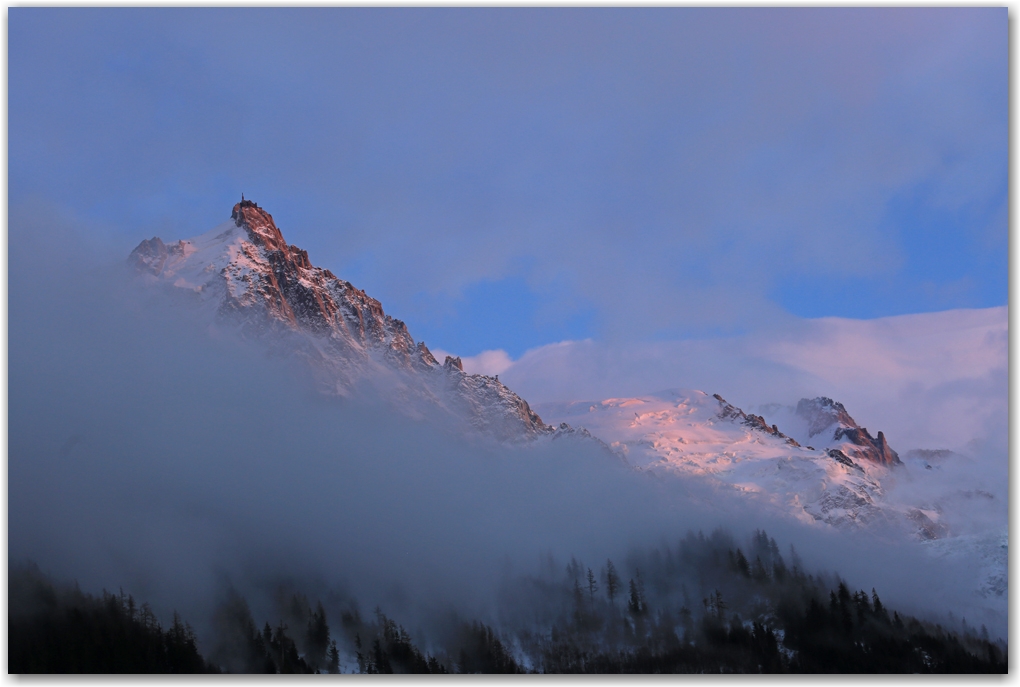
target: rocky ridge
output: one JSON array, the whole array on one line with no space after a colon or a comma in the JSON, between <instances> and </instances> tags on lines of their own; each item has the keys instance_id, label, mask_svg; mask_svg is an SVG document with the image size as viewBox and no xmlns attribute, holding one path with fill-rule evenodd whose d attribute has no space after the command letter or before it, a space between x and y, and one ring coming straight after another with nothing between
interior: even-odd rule
<instances>
[{"instance_id":1,"label":"rocky ridge","mask_svg":"<svg viewBox=\"0 0 1020 687\"><path fill-rule=\"evenodd\" d=\"M233 207L230 220L199 236L166 244L158 237L142 241L128 257L142 278L209 310L215 320L237 326L244 336L265 342L274 349L305 359L325 393L348 397L364 387L385 387L385 395L411 416L421 416L423 406L430 411L437 408L466 421L477 431L502 439L519 439L552 434L560 430L544 423L528 404L494 377L466 374L459 358L448 357L440 365L424 343L414 341L404 322L385 313L380 302L328 270L313 266L306 251L287 243L271 215L252 201L243 199Z\"/></svg>"},{"instance_id":2,"label":"rocky ridge","mask_svg":"<svg viewBox=\"0 0 1020 687\"><path fill-rule=\"evenodd\" d=\"M847 412L842 404L826 397L819 397L814 399L802 399L798 402L795 413L807 423L808 437L824 436L831 432L830 442L841 442L845 440L854 446L849 451L856 457L888 466L901 464L898 454L890 448L883 433L879 431L877 437L872 437L866 428L861 428Z\"/></svg>"},{"instance_id":3,"label":"rocky ridge","mask_svg":"<svg viewBox=\"0 0 1020 687\"><path fill-rule=\"evenodd\" d=\"M944 537L949 533L938 512L921 503L889 501L883 481L895 477L900 465L879 454L872 445L856 443L865 433L841 405L827 398L803 399L798 434L783 433L778 423L769 423L764 416L745 412L717 394L710 396L701 391L672 389L645 396L566 403L545 403L537 406L544 416L585 428L607 444L637 469L666 476L675 475L707 485L711 494L718 490L732 490L770 510L807 522L821 523L843 529L892 526L923 540ZM815 436L817 447L803 444L802 440ZM881 446L895 457L883 438ZM849 428L861 429L858 433L840 431Z\"/></svg>"},{"instance_id":4,"label":"rocky ridge","mask_svg":"<svg viewBox=\"0 0 1020 687\"><path fill-rule=\"evenodd\" d=\"M725 401L719 394L712 395L719 403L721 407L717 416L723 419L729 419L758 431L784 440L792 446L801 447L798 442L782 433L774 423L770 428L763 416L746 413Z\"/></svg>"}]
</instances>

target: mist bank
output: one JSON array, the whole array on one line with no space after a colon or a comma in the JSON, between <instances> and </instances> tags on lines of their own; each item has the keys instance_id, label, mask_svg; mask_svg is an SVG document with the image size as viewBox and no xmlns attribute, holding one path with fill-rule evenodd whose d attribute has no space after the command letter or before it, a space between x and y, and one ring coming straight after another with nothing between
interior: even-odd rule
<instances>
[{"instance_id":1,"label":"mist bank","mask_svg":"<svg viewBox=\"0 0 1020 687\"><path fill-rule=\"evenodd\" d=\"M414 420L403 416L384 399L332 400L320 396L293 361L267 357L259 346L237 339L228 328L207 328L155 296L137 291L123 265L73 259L74 240L49 243L67 250L56 271L32 259L53 235L17 233L12 227L9 338L9 559L34 559L47 574L78 581L84 590L123 589L149 601L160 618L178 611L194 625L201 646L213 633L212 611L234 591L246 597L255 618L272 618L280 587L341 604L355 599L365 610L379 605L402 622L426 628L428 618L449 612L495 624L505 581L566 566L572 557L592 566L701 531L727 527L738 533L761 527L800 550L806 569L836 569L856 588L879 588L888 604L928 614L935 589L939 610L971 615L970 580L965 563L933 567L920 551L896 541L855 537L762 516L750 503L685 482L634 472L596 442L565 440L510 445L466 438L435 417Z\"/></svg>"},{"instance_id":2,"label":"mist bank","mask_svg":"<svg viewBox=\"0 0 1020 687\"><path fill-rule=\"evenodd\" d=\"M741 541L719 528L708 535L690 533L677 543L631 554L617 565L610 559L593 571L574 558L561 570L550 560L538 574L504 578L497 595L498 616L493 626L450 610L432 614L425 626L408 630L377 606L372 614L362 613L356 600L329 594L325 604L281 584L276 589L272 620L258 624L245 597L230 588L216 604L202 657L192 627L176 613L165 630L147 603L128 594L103 592L100 599L67 584L55 584L32 565L10 567L10 669L17 673L590 673L1007 673L1009 648L1004 640L991 641L987 629L952 618L948 627L906 615L882 602L877 591L853 590L836 575L805 573L793 547L785 559L776 541L760 529Z\"/></svg>"}]
</instances>

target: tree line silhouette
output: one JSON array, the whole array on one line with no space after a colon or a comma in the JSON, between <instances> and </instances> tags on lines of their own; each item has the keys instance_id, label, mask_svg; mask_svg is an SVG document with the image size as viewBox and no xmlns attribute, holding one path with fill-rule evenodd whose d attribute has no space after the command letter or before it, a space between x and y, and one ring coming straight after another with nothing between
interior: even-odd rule
<instances>
[{"instance_id":1,"label":"tree line silhouette","mask_svg":"<svg viewBox=\"0 0 1020 687\"><path fill-rule=\"evenodd\" d=\"M633 553L619 567L610 560L593 568L574 559L561 568L551 559L542 573L506 581L497 594L499 624L495 628L477 620L452 617L428 640L429 651L379 608L366 619L352 600L333 614L338 620L332 630L324 606L296 592L280 596L277 622L258 627L244 597L231 591L213 612L211 639L205 643L206 659L199 654L193 631L176 616L164 631L146 604L137 609L133 597L106 593L96 599L76 589L59 589L34 567L10 568L9 672L65 672L414 673L1006 673L1007 646L963 622L952 629L888 609L874 589L853 591L836 574L806 574L794 548L785 559L774 539L759 529L741 547L727 531L717 530L709 535L691 532L676 544Z\"/></svg>"},{"instance_id":2,"label":"tree line silhouette","mask_svg":"<svg viewBox=\"0 0 1020 687\"><path fill-rule=\"evenodd\" d=\"M133 597L105 592L98 598L82 592L77 586L58 588L32 564L23 567L13 566L9 569L8 596L8 669L10 673L205 673L219 671L199 655L193 630L175 612L171 625L164 629L147 604L137 605Z\"/></svg>"}]
</instances>

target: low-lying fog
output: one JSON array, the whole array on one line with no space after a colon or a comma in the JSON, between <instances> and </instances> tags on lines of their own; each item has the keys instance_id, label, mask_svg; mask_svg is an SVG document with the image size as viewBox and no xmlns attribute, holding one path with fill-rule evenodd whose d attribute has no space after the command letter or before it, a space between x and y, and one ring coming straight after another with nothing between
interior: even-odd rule
<instances>
[{"instance_id":1,"label":"low-lying fog","mask_svg":"<svg viewBox=\"0 0 1020 687\"><path fill-rule=\"evenodd\" d=\"M920 614L952 611L1005 636L1004 612L1000 628L973 614L971 573L963 563L933 566L915 545L863 536L855 537L763 517L732 497L701 492L693 485L633 472L594 442L562 440L509 447L459 438L438 420L410 421L378 402L341 402L316 396L290 362L265 358L258 348L195 324L184 313L162 310L159 300L133 290L126 268L76 258L86 254L68 236L12 230L10 244L9 381L9 559L30 559L59 580L77 580L86 592L120 588L149 603L164 620L175 609L196 628L201 643L214 605L231 586L248 597L257 623L267 619L276 585L284 582L330 604L354 597L365 610L378 604L398 622L425 624L431 613L445 608L494 623L496 589L508 576L537 573L551 564L561 571L572 556L593 567L609 558L622 560L630 550L675 541L687 532L726 526L741 536L762 527L785 548L795 545L807 569L835 570L855 588L877 588L887 604Z\"/></svg>"}]
</instances>

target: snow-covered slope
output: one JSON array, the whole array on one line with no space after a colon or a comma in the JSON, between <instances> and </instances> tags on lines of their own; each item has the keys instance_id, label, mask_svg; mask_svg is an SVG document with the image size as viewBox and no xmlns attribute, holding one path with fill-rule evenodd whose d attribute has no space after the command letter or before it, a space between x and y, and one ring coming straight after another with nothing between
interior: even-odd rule
<instances>
[{"instance_id":1,"label":"snow-covered slope","mask_svg":"<svg viewBox=\"0 0 1020 687\"><path fill-rule=\"evenodd\" d=\"M700 391L674 389L640 397L564 403L548 403L537 406L546 417L584 427L628 459L636 468L703 479L717 488L739 491L761 502L764 506L809 522L820 522L845 529L881 523L905 526L922 538L939 537L938 512L927 513L909 504L887 502L882 484L900 462L880 432L877 439L858 426L840 404L824 398L801 402L801 438L814 440L814 444L803 443L776 424L769 425L762 416L744 413L717 395L710 396Z\"/></svg>"},{"instance_id":2,"label":"snow-covered slope","mask_svg":"<svg viewBox=\"0 0 1020 687\"><path fill-rule=\"evenodd\" d=\"M403 322L385 314L380 303L350 283L312 265L306 252L286 242L269 213L247 199L234 206L231 219L196 237L167 244L157 237L142 242L129 256L143 280L154 287L162 287L212 321L236 325L245 337L259 340L276 351L305 359L325 392L348 397L367 388L382 392L382 396L408 415L419 416L439 410L464 421L478 431L505 440L555 434L558 430L542 422L525 401L492 376L465 374L459 358L449 357L440 365L423 342L415 342Z\"/></svg>"},{"instance_id":3,"label":"snow-covered slope","mask_svg":"<svg viewBox=\"0 0 1020 687\"><path fill-rule=\"evenodd\" d=\"M910 450L901 459L879 431L877 438L858 425L840 403L827 398L802 399L796 407L763 406L764 416L745 413L719 397L699 391L673 389L639 397L535 405L546 418L586 429L628 460L637 469L699 481L710 489L739 494L765 512L844 530L865 530L902 536L921 545L936 563L940 560L969 561L973 574L972 587L976 602L997 618L1007 591L1008 533L1005 526L1008 493L989 488L971 458L946 450Z\"/></svg>"}]
</instances>

